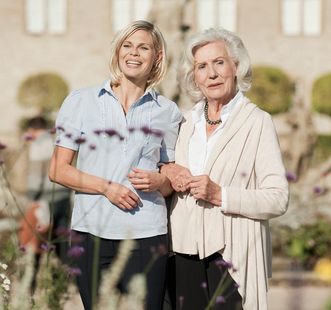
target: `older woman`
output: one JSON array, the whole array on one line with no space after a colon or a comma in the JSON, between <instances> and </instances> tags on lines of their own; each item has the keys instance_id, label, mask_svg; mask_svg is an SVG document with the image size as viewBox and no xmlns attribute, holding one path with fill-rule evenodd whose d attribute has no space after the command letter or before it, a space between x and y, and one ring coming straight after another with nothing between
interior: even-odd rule
<instances>
[{"instance_id":1,"label":"older woman","mask_svg":"<svg viewBox=\"0 0 331 310\"><path fill-rule=\"evenodd\" d=\"M118 284L118 288L124 293L133 274L145 272L150 263L155 257L155 249L167 249L167 209L162 195L172 191L169 180L158 172L158 163L163 162L174 161L174 149L177 137L179 124L182 117L175 103L157 93L153 87L162 80L166 69L166 57L165 42L161 33L156 26L146 21L134 21L115 35L111 45L110 79L102 85L72 92L65 100L57 118L57 127L58 135L49 174L52 180L76 191L72 220L72 228L81 239L84 252L77 262L82 273L78 278L78 285L85 309L93 309L100 273L111 265L118 252L120 241L126 239L133 239L137 242ZM159 256L147 273L147 288L146 309L162 309L166 259L167 254L159 250ZM77 154L77 166L72 160Z\"/></svg>"},{"instance_id":2,"label":"older woman","mask_svg":"<svg viewBox=\"0 0 331 310\"><path fill-rule=\"evenodd\" d=\"M187 44L179 71L179 80L182 87L196 103L192 110L187 113L181 128L177 143L175 156L176 164L165 165L162 170L169 178L176 192L172 204L170 217L171 223L172 247L175 255L176 304L179 309L203 309L209 304L215 304L215 309L267 309L267 280L271 273L271 250L268 220L286 213L288 200L288 186L277 137L271 117L242 94L249 89L251 81L251 68L248 54L240 38L233 33L222 29L210 29L192 37Z\"/></svg>"}]
</instances>

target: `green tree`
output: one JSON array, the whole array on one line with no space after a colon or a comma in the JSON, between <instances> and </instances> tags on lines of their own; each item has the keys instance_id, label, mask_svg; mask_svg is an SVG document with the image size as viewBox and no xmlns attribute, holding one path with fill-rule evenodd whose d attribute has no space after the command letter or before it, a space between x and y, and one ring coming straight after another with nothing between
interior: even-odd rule
<instances>
[{"instance_id":1,"label":"green tree","mask_svg":"<svg viewBox=\"0 0 331 310\"><path fill-rule=\"evenodd\" d=\"M284 72L280 69L275 67L265 66L257 66L253 68L253 80L252 87L248 93L247 91L247 96L256 104L264 110L272 114L282 113L288 111L292 101L292 97L294 92L294 84Z\"/></svg>"},{"instance_id":2,"label":"green tree","mask_svg":"<svg viewBox=\"0 0 331 310\"><path fill-rule=\"evenodd\" d=\"M18 95L18 100L20 104L26 107L36 107L41 114L47 114L58 109L68 93L68 86L66 82L63 78L56 74L52 73L40 73L35 75L31 76L24 80L22 82L19 88Z\"/></svg>"},{"instance_id":3,"label":"green tree","mask_svg":"<svg viewBox=\"0 0 331 310\"><path fill-rule=\"evenodd\" d=\"M315 81L313 85L312 96L312 105L314 110L320 113L326 114L330 116L331 116L331 73L322 76Z\"/></svg>"}]
</instances>

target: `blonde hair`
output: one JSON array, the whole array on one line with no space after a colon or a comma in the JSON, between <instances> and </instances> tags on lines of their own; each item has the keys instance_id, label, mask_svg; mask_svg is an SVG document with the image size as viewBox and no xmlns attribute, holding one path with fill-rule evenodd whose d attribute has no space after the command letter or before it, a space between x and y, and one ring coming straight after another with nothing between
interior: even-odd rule
<instances>
[{"instance_id":1,"label":"blonde hair","mask_svg":"<svg viewBox=\"0 0 331 310\"><path fill-rule=\"evenodd\" d=\"M131 23L126 27L118 32L117 33L111 43L110 52L111 53L109 65L110 69L110 81L112 85L119 85L122 77L122 73L119 67L119 51L123 43L128 37L134 33L139 30L143 30L151 34L155 51L162 53L160 60L156 61L153 66L151 71L150 76L147 82L147 88L151 88L155 86L162 80L166 73L167 65L166 44L162 34L157 26L147 21L142 20L138 20Z\"/></svg>"},{"instance_id":2,"label":"blonde hair","mask_svg":"<svg viewBox=\"0 0 331 310\"><path fill-rule=\"evenodd\" d=\"M250 58L247 51L241 39L234 33L223 28L217 29L212 28L204 31L193 36L187 41L183 54L181 62L178 69L178 80L183 91L195 101L203 100L204 96L195 83L194 78L194 55L197 50L198 49L212 42L219 41L224 41L230 55L236 66L236 89L245 92L251 87L252 73Z\"/></svg>"}]
</instances>

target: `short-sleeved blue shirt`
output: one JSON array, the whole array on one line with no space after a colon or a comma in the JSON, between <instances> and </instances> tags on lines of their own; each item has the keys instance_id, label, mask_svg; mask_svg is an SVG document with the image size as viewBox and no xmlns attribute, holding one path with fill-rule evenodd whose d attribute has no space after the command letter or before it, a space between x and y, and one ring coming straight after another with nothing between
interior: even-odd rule
<instances>
[{"instance_id":1,"label":"short-sleeved blue shirt","mask_svg":"<svg viewBox=\"0 0 331 310\"><path fill-rule=\"evenodd\" d=\"M95 195L77 192L75 194L71 228L80 231L87 232L100 237L110 239L142 238L165 234L167 230L167 212L164 199L159 191L147 193L134 189L129 181L127 176L133 167L148 170L157 171L159 163L174 161L174 151L180 123L182 116L176 104L160 95L153 89L148 91L131 106L126 115L110 86L109 80L102 86L83 89L71 92L64 102L59 112L56 122L57 134L56 145L74 150L78 152L76 167L81 171L122 184L137 194L144 205L132 211L124 211L114 205L104 195Z\"/></svg>"}]
</instances>

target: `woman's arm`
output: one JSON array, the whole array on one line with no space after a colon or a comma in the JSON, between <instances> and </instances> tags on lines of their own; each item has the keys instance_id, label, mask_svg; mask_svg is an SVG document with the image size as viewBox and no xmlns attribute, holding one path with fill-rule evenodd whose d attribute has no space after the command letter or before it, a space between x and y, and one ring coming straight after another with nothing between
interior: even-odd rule
<instances>
[{"instance_id":1,"label":"woman's arm","mask_svg":"<svg viewBox=\"0 0 331 310\"><path fill-rule=\"evenodd\" d=\"M169 180L173 189L177 192L184 192L188 190L189 190L189 186L188 181L192 176L191 172L186 168L178 164L171 162L165 164L161 166L160 170L161 174L164 174Z\"/></svg>"},{"instance_id":2,"label":"woman's arm","mask_svg":"<svg viewBox=\"0 0 331 310\"><path fill-rule=\"evenodd\" d=\"M133 168L128 177L129 180L135 189L140 190L146 192L160 191L164 197L168 196L172 193L173 189L172 190L171 184L168 178L164 175L158 172L153 171L149 171L136 168Z\"/></svg>"},{"instance_id":3,"label":"woman's arm","mask_svg":"<svg viewBox=\"0 0 331 310\"><path fill-rule=\"evenodd\" d=\"M109 199L113 204L124 210L131 210L141 203L138 196L126 187L118 183L108 181L108 180L82 172L72 165L76 152L68 148L56 146L50 163L49 176L50 180L77 191L89 194L98 194L103 195Z\"/></svg>"},{"instance_id":4,"label":"woman's arm","mask_svg":"<svg viewBox=\"0 0 331 310\"><path fill-rule=\"evenodd\" d=\"M256 189L246 189L238 187L225 187L227 198L227 208L224 213L236 214L253 219L262 220L268 219L282 215L286 212L288 205L288 199L289 193L285 170L283 163L277 136L271 117L265 112L263 122L263 127L260 136L258 147L256 151L256 155L254 168L255 176Z\"/></svg>"}]
</instances>

